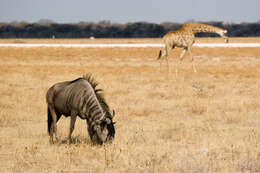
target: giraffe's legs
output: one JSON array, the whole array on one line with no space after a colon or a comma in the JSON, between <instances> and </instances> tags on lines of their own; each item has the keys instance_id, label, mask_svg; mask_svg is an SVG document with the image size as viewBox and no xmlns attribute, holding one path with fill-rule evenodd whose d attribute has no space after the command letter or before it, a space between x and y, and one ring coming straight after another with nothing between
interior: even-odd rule
<instances>
[{"instance_id":1,"label":"giraffe's legs","mask_svg":"<svg viewBox=\"0 0 260 173\"><path fill-rule=\"evenodd\" d=\"M183 58L184 60L184 56L187 50L187 48L184 48L180 56L180 60L179 63L176 63L176 77L178 74L178 66L180 66L180 63L181 65Z\"/></svg>"},{"instance_id":2,"label":"giraffe's legs","mask_svg":"<svg viewBox=\"0 0 260 173\"><path fill-rule=\"evenodd\" d=\"M180 60L182 61L187 50L187 48L184 48L180 56Z\"/></svg>"},{"instance_id":3,"label":"giraffe's legs","mask_svg":"<svg viewBox=\"0 0 260 173\"><path fill-rule=\"evenodd\" d=\"M167 72L169 75L169 60L167 55L166 57L167 68Z\"/></svg>"},{"instance_id":4,"label":"giraffe's legs","mask_svg":"<svg viewBox=\"0 0 260 173\"><path fill-rule=\"evenodd\" d=\"M165 56L167 65L167 69L168 75L170 71L169 66L169 54L171 50L171 47L167 46L166 45L165 52Z\"/></svg>"},{"instance_id":5,"label":"giraffe's legs","mask_svg":"<svg viewBox=\"0 0 260 173\"><path fill-rule=\"evenodd\" d=\"M165 57L167 61L167 54L168 56L167 52L167 48L165 45L164 49L161 50L160 53L161 54L160 59L160 70L159 71L161 72L163 61Z\"/></svg>"},{"instance_id":6,"label":"giraffe's legs","mask_svg":"<svg viewBox=\"0 0 260 173\"><path fill-rule=\"evenodd\" d=\"M169 61L168 57L169 57L170 48L167 46L165 46L164 51L163 49L160 61L160 72L162 67L163 62L164 58L166 60L167 70L168 74L169 72Z\"/></svg>"},{"instance_id":7,"label":"giraffe's legs","mask_svg":"<svg viewBox=\"0 0 260 173\"><path fill-rule=\"evenodd\" d=\"M194 60L192 55L191 48L190 46L188 49L191 59L193 68L194 73L195 72L197 72L197 71L195 67L194 61L192 60Z\"/></svg>"},{"instance_id":8,"label":"giraffe's legs","mask_svg":"<svg viewBox=\"0 0 260 173\"><path fill-rule=\"evenodd\" d=\"M160 61L160 65L159 72L161 72L162 60L163 57L161 57Z\"/></svg>"},{"instance_id":9,"label":"giraffe's legs","mask_svg":"<svg viewBox=\"0 0 260 173\"><path fill-rule=\"evenodd\" d=\"M165 54L165 50L161 50L162 52L162 54L160 58L160 67L159 72L161 72L162 65Z\"/></svg>"}]
</instances>

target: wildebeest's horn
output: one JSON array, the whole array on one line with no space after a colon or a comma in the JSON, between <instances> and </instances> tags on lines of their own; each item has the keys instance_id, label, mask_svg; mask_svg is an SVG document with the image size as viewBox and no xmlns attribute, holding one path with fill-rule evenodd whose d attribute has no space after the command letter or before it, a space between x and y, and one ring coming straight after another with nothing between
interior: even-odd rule
<instances>
[{"instance_id":1,"label":"wildebeest's horn","mask_svg":"<svg viewBox=\"0 0 260 173\"><path fill-rule=\"evenodd\" d=\"M96 89L95 91L96 93L104 91L101 89Z\"/></svg>"},{"instance_id":2,"label":"wildebeest's horn","mask_svg":"<svg viewBox=\"0 0 260 173\"><path fill-rule=\"evenodd\" d=\"M113 109L112 114L112 119L115 115L115 111Z\"/></svg>"}]
</instances>

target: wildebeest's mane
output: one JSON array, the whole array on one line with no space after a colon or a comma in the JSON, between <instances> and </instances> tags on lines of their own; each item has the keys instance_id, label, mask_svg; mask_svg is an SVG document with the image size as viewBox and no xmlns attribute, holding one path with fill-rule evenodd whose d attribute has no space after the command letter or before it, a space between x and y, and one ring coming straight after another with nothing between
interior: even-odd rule
<instances>
[{"instance_id":1,"label":"wildebeest's mane","mask_svg":"<svg viewBox=\"0 0 260 173\"><path fill-rule=\"evenodd\" d=\"M77 79L70 81L67 82L72 83L79 81L78 80L83 79L81 78L77 78Z\"/></svg>"},{"instance_id":2,"label":"wildebeest's mane","mask_svg":"<svg viewBox=\"0 0 260 173\"><path fill-rule=\"evenodd\" d=\"M91 74L87 74L83 76L83 79L87 80L89 83L93 88L95 92L96 96L98 100L105 112L109 112L110 114L110 109L106 101L102 92L104 90L95 88L97 87L99 83L93 78Z\"/></svg>"}]
</instances>

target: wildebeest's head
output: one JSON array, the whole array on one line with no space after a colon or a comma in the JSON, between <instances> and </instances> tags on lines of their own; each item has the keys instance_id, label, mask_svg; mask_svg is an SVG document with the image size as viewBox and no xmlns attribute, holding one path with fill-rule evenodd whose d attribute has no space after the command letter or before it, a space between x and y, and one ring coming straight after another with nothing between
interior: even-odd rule
<instances>
[{"instance_id":1,"label":"wildebeest's head","mask_svg":"<svg viewBox=\"0 0 260 173\"><path fill-rule=\"evenodd\" d=\"M94 125L91 128L90 126L89 132L91 139L94 144L101 144L109 142L113 142L112 141L114 138L115 133L115 129L114 126L115 122L112 120L115 114L114 109L112 116L111 113L107 112L103 119L96 121Z\"/></svg>"}]
</instances>

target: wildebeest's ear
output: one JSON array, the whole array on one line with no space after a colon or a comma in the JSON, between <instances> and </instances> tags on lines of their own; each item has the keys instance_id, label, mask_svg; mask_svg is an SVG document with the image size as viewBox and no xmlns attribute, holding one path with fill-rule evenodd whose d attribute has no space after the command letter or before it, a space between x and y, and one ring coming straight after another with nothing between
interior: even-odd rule
<instances>
[{"instance_id":1,"label":"wildebeest's ear","mask_svg":"<svg viewBox=\"0 0 260 173\"><path fill-rule=\"evenodd\" d=\"M115 112L113 108L112 115L112 119L115 115Z\"/></svg>"},{"instance_id":2,"label":"wildebeest's ear","mask_svg":"<svg viewBox=\"0 0 260 173\"><path fill-rule=\"evenodd\" d=\"M96 89L95 91L96 93L101 92L104 90L102 89Z\"/></svg>"}]
</instances>

